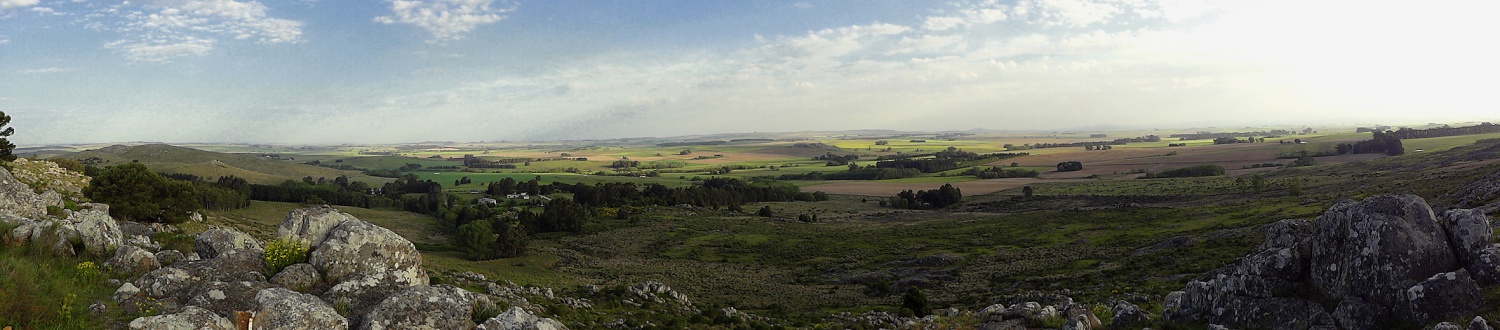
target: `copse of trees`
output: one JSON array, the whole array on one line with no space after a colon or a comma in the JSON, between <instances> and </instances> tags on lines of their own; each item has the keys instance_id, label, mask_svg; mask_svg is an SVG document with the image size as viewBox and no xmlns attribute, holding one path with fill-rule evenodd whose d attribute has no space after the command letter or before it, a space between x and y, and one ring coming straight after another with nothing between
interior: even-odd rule
<instances>
[{"instance_id":1,"label":"copse of trees","mask_svg":"<svg viewBox=\"0 0 1500 330\"><path fill-rule=\"evenodd\" d=\"M939 188L931 190L921 190L917 191L905 190L892 197L887 205L894 208L917 209L932 209L941 208L956 204L962 201L962 195L960 189L949 184L945 184Z\"/></svg>"},{"instance_id":2,"label":"copse of trees","mask_svg":"<svg viewBox=\"0 0 1500 330\"><path fill-rule=\"evenodd\" d=\"M1025 169L1005 168L995 166L987 168L978 168L980 167L971 168L961 174L966 175L973 175L981 179L1012 178L1016 178L1029 177L1033 178L1038 177L1040 173L1038 171Z\"/></svg>"},{"instance_id":3,"label":"copse of trees","mask_svg":"<svg viewBox=\"0 0 1500 330\"><path fill-rule=\"evenodd\" d=\"M1194 166L1166 170L1159 173L1149 173L1141 178L1167 178L1190 177L1217 176L1225 174L1225 169L1219 165L1198 165Z\"/></svg>"},{"instance_id":4,"label":"copse of trees","mask_svg":"<svg viewBox=\"0 0 1500 330\"><path fill-rule=\"evenodd\" d=\"M1500 125L1485 122L1478 125L1462 127L1451 127L1447 126L1425 129L1416 129L1404 128L1394 131L1386 131L1385 134L1396 139L1409 139L1439 137L1463 135L1482 134L1495 133L1500 132ZM1379 133L1377 130L1373 133Z\"/></svg>"},{"instance_id":5,"label":"copse of trees","mask_svg":"<svg viewBox=\"0 0 1500 330\"><path fill-rule=\"evenodd\" d=\"M1400 138L1390 132L1372 132L1372 139L1353 143L1341 143L1335 147L1336 152L1340 154L1384 153L1393 156L1404 154L1404 147Z\"/></svg>"},{"instance_id":6,"label":"copse of trees","mask_svg":"<svg viewBox=\"0 0 1500 330\"><path fill-rule=\"evenodd\" d=\"M188 220L191 213L199 208L199 200L192 183L186 181L170 180L138 163L126 163L100 169L83 192L90 200L110 205L109 211L112 217L145 222L170 223L180 223Z\"/></svg>"},{"instance_id":7,"label":"copse of trees","mask_svg":"<svg viewBox=\"0 0 1500 330\"><path fill-rule=\"evenodd\" d=\"M523 256L529 239L518 221L509 220L501 216L498 216L471 222L459 227L456 231L452 243L469 258L473 260L486 260Z\"/></svg>"},{"instance_id":8,"label":"copse of trees","mask_svg":"<svg viewBox=\"0 0 1500 330\"><path fill-rule=\"evenodd\" d=\"M1077 161L1068 161L1066 162L1062 162L1057 164L1056 169L1057 172L1079 171L1083 169L1082 163Z\"/></svg>"},{"instance_id":9,"label":"copse of trees","mask_svg":"<svg viewBox=\"0 0 1500 330\"><path fill-rule=\"evenodd\" d=\"M947 150L933 153L931 158L916 159L908 157L879 161L875 164L877 168L905 168L916 169L924 173L932 173L945 171L975 165L971 163L984 163L1007 158L1018 157L1028 155L1024 153L1004 153L982 154L964 151L953 147L948 147Z\"/></svg>"}]
</instances>

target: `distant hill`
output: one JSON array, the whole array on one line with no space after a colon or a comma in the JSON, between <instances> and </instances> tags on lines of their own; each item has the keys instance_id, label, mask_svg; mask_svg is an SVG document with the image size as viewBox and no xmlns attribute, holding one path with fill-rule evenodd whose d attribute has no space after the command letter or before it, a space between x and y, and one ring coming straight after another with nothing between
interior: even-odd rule
<instances>
[{"instance_id":1,"label":"distant hill","mask_svg":"<svg viewBox=\"0 0 1500 330\"><path fill-rule=\"evenodd\" d=\"M82 161L97 157L99 162L96 166L104 166L139 161L157 172L190 174L210 178L231 175L243 178L254 183L273 184L286 180L299 180L307 176L333 178L347 174L352 180L373 183L388 182L392 179L368 176L356 171L346 171L298 163L294 160L279 160L252 154L224 153L213 152L164 144L149 144L134 146L117 145L65 155L61 157Z\"/></svg>"}]
</instances>

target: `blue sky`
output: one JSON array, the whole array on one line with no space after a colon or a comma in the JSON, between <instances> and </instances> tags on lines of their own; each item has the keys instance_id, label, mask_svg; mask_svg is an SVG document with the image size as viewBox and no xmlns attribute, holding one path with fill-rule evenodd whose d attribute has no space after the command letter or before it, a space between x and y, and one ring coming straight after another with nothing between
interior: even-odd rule
<instances>
[{"instance_id":1,"label":"blue sky","mask_svg":"<svg viewBox=\"0 0 1500 330\"><path fill-rule=\"evenodd\" d=\"M352 143L613 138L737 132L868 129L939 130L982 128L1027 130L1101 126L1155 127L1218 125L1439 122L1499 118L1500 20L1489 18L1500 6L1491 1L1215 1L1193 0L838 1L555 1L437 0L361 1L136 0L132 1L0 0L0 110L14 117L17 144L136 141L195 142Z\"/></svg>"}]
</instances>

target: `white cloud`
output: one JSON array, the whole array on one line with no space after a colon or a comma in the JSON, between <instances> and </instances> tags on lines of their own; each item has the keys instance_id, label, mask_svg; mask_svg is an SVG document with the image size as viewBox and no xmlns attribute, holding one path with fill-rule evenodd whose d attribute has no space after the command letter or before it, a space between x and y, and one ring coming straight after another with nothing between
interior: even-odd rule
<instances>
[{"instance_id":1,"label":"white cloud","mask_svg":"<svg viewBox=\"0 0 1500 330\"><path fill-rule=\"evenodd\" d=\"M31 69L24 69L17 72L25 74L39 74L62 73L76 71L76 69L72 68L50 67L45 68Z\"/></svg>"},{"instance_id":2,"label":"white cloud","mask_svg":"<svg viewBox=\"0 0 1500 330\"><path fill-rule=\"evenodd\" d=\"M2 13L9 9L29 7L39 4L39 0L0 0L0 13Z\"/></svg>"},{"instance_id":3,"label":"white cloud","mask_svg":"<svg viewBox=\"0 0 1500 330\"><path fill-rule=\"evenodd\" d=\"M213 50L215 40L199 38L191 36L180 36L167 39L159 39L127 42L123 40L107 43L104 47L123 51L128 59L137 61L148 62L168 62L178 57L197 56L204 56Z\"/></svg>"},{"instance_id":4,"label":"white cloud","mask_svg":"<svg viewBox=\"0 0 1500 330\"><path fill-rule=\"evenodd\" d=\"M428 31L436 41L464 39L465 35L482 25L492 24L507 18L503 14L516 10L515 6L507 6L503 3L499 4L494 0L386 0L391 4L392 16L377 16L374 21L384 24L406 24L413 25Z\"/></svg>"},{"instance_id":5,"label":"white cloud","mask_svg":"<svg viewBox=\"0 0 1500 330\"><path fill-rule=\"evenodd\" d=\"M121 50L131 60L155 62L168 62L177 57L200 56L210 53L220 38L239 40L250 40L262 44L295 43L302 41L301 22L271 17L267 13L268 7L256 1L214 0L148 0L144 3L134 4L129 2L103 10L122 16L122 22L114 25L89 23L96 28L116 31L126 34L124 38L106 44L107 48Z\"/></svg>"},{"instance_id":6,"label":"white cloud","mask_svg":"<svg viewBox=\"0 0 1500 330\"><path fill-rule=\"evenodd\" d=\"M957 28L961 28L989 24L1007 20L1008 16L1005 12L1011 8L994 0L988 0L983 2L964 4L951 15L930 16L925 21L923 27L929 30L938 31L944 31Z\"/></svg>"},{"instance_id":7,"label":"white cloud","mask_svg":"<svg viewBox=\"0 0 1500 330\"><path fill-rule=\"evenodd\" d=\"M1122 8L1109 3L1086 0L1025 0L1017 3L1015 10L1020 13L1026 13L1028 22L1048 26L1083 27L1105 22L1114 15L1122 12Z\"/></svg>"}]
</instances>

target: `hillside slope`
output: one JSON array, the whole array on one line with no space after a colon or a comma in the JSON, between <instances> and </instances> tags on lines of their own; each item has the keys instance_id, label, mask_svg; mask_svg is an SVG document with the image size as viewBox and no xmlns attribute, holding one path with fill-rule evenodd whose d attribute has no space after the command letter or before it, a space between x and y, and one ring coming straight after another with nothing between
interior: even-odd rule
<instances>
[{"instance_id":1,"label":"hillside slope","mask_svg":"<svg viewBox=\"0 0 1500 330\"><path fill-rule=\"evenodd\" d=\"M307 176L332 178L347 174L352 180L373 183L387 182L392 179L369 176L355 171L339 170L262 157L257 155L213 152L162 144L147 144L149 145L130 146L118 145L70 154L62 157L81 161L92 158L98 158L100 162L97 166L103 166L138 161L157 171L168 173L191 174L209 178L231 175L243 178L254 183L273 184L286 180L298 180Z\"/></svg>"}]
</instances>

